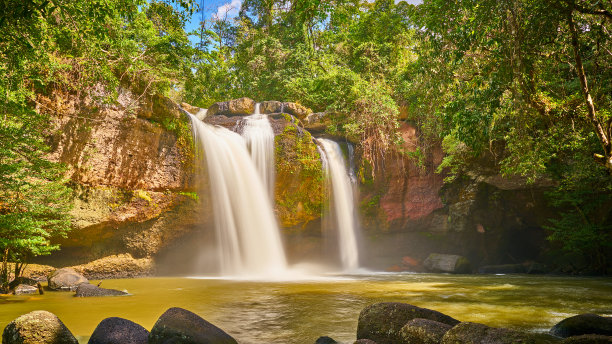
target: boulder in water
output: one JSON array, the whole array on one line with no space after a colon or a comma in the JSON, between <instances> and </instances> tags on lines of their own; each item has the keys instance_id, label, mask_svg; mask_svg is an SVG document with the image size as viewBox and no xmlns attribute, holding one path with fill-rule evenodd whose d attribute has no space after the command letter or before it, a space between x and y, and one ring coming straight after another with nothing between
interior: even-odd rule
<instances>
[{"instance_id":1,"label":"boulder in water","mask_svg":"<svg viewBox=\"0 0 612 344\"><path fill-rule=\"evenodd\" d=\"M332 338L327 336L321 336L323 337L319 337L316 341L315 344L337 344L339 343Z\"/></svg>"},{"instance_id":2,"label":"boulder in water","mask_svg":"<svg viewBox=\"0 0 612 344\"><path fill-rule=\"evenodd\" d=\"M104 319L100 322L92 334L87 344L147 344L149 333L144 327L129 320L116 317L112 317Z\"/></svg>"},{"instance_id":3,"label":"boulder in water","mask_svg":"<svg viewBox=\"0 0 612 344\"><path fill-rule=\"evenodd\" d=\"M70 291L75 291L80 284L90 282L83 275L77 272L71 268L61 268L51 273L48 277L48 287L53 290Z\"/></svg>"},{"instance_id":4,"label":"boulder in water","mask_svg":"<svg viewBox=\"0 0 612 344\"><path fill-rule=\"evenodd\" d=\"M17 318L7 325L4 330L2 336L2 344L78 344L78 342L71 332L66 327L57 316L47 311L33 311Z\"/></svg>"},{"instance_id":5,"label":"boulder in water","mask_svg":"<svg viewBox=\"0 0 612 344\"><path fill-rule=\"evenodd\" d=\"M84 283L77 286L75 297L86 297L109 296L117 296L128 295L128 293L120 290L100 288L100 287L88 283Z\"/></svg>"},{"instance_id":6,"label":"boulder in water","mask_svg":"<svg viewBox=\"0 0 612 344\"><path fill-rule=\"evenodd\" d=\"M241 98L223 102L215 103L208 108L207 116L215 116L219 115L230 116L243 116L253 114L255 107L255 103L252 99L245 97Z\"/></svg>"},{"instance_id":7,"label":"boulder in water","mask_svg":"<svg viewBox=\"0 0 612 344\"><path fill-rule=\"evenodd\" d=\"M423 264L426 269L431 272L435 272L462 273L470 273L472 268L468 259L462 256L456 255L445 254L431 253L425 260Z\"/></svg>"},{"instance_id":8,"label":"boulder in water","mask_svg":"<svg viewBox=\"0 0 612 344\"><path fill-rule=\"evenodd\" d=\"M436 311L403 303L386 302L371 305L363 309L359 316L357 332L357 339L369 339L381 344L395 344L399 343L401 339L400 332L403 327L408 321L419 318L431 320L452 326L459 323L459 321L451 317Z\"/></svg>"},{"instance_id":9,"label":"boulder in water","mask_svg":"<svg viewBox=\"0 0 612 344\"><path fill-rule=\"evenodd\" d=\"M36 294L39 293L39 289L37 287L25 284L20 284L13 289L13 294L16 295Z\"/></svg>"},{"instance_id":10,"label":"boulder in water","mask_svg":"<svg viewBox=\"0 0 612 344\"><path fill-rule=\"evenodd\" d=\"M33 286L37 286L38 282L37 280L31 278L20 276L15 279L9 283L9 287L10 289L14 289L16 287L21 284Z\"/></svg>"},{"instance_id":11,"label":"boulder in water","mask_svg":"<svg viewBox=\"0 0 612 344\"><path fill-rule=\"evenodd\" d=\"M525 333L503 328L494 328L481 324L467 322L463 322L450 329L443 337L440 344L480 344L484 343L497 344L513 344L517 343L530 344L548 344L559 343L559 339L553 336L547 334Z\"/></svg>"},{"instance_id":12,"label":"boulder in water","mask_svg":"<svg viewBox=\"0 0 612 344\"><path fill-rule=\"evenodd\" d=\"M185 309L175 307L167 310L157 321L153 327L149 336L149 344L185 343L194 344L207 344L211 343L220 344L237 344L236 340L219 328L195 314Z\"/></svg>"},{"instance_id":13,"label":"boulder in water","mask_svg":"<svg viewBox=\"0 0 612 344\"><path fill-rule=\"evenodd\" d=\"M446 332L450 330L453 327L450 325L431 320L418 318L409 321L404 325L400 331L400 335L401 341L398 343L413 344L438 344L441 340Z\"/></svg>"},{"instance_id":14,"label":"boulder in water","mask_svg":"<svg viewBox=\"0 0 612 344\"><path fill-rule=\"evenodd\" d=\"M605 317L594 314L586 313L567 318L552 327L549 333L555 336L564 338L574 336L589 334L612 336L612 317Z\"/></svg>"}]
</instances>

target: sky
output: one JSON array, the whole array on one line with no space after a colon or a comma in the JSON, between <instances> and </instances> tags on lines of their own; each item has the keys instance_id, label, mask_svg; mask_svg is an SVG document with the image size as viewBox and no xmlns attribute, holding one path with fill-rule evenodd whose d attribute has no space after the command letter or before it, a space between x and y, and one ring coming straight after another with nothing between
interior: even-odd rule
<instances>
[{"instance_id":1,"label":"sky","mask_svg":"<svg viewBox=\"0 0 612 344\"><path fill-rule=\"evenodd\" d=\"M237 16L243 0L203 0L204 4L204 11L205 19L209 19L215 16L222 18L226 16L230 18ZM192 31L197 29L201 18L201 12L194 15L191 20L186 26L187 31ZM407 0L405 1L411 4L418 4L422 3L422 0ZM194 44L198 39L194 37L190 38ZM368 0L369 2L373 2L375 0ZM394 0L397 3L401 0Z\"/></svg>"}]
</instances>

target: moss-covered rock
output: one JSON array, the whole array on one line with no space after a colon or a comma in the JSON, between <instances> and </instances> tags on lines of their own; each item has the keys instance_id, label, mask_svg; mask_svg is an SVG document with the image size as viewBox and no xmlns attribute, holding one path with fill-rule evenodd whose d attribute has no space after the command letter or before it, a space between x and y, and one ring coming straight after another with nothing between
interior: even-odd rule
<instances>
[{"instance_id":1,"label":"moss-covered rock","mask_svg":"<svg viewBox=\"0 0 612 344\"><path fill-rule=\"evenodd\" d=\"M47 311L33 311L17 318L7 325L3 331L2 340L2 344L78 344L78 341L57 316Z\"/></svg>"},{"instance_id":2,"label":"moss-covered rock","mask_svg":"<svg viewBox=\"0 0 612 344\"><path fill-rule=\"evenodd\" d=\"M450 325L431 320L418 318L409 321L404 325L400 331L400 335L401 343L406 344L438 344L446 332L450 330L453 327Z\"/></svg>"},{"instance_id":3,"label":"moss-covered rock","mask_svg":"<svg viewBox=\"0 0 612 344\"><path fill-rule=\"evenodd\" d=\"M320 217L325 198L322 167L319 153L310 133L300 128L297 123L288 123L280 134L275 137L276 185L275 191L276 209L278 216L283 227L293 227L297 225L304 225L309 222Z\"/></svg>"},{"instance_id":4,"label":"moss-covered rock","mask_svg":"<svg viewBox=\"0 0 612 344\"><path fill-rule=\"evenodd\" d=\"M481 324L465 322L455 326L447 332L442 339L441 344L480 344L484 343L497 344L548 344L559 343L560 339L547 334L529 333L520 332L508 329L500 328L494 328Z\"/></svg>"},{"instance_id":5,"label":"moss-covered rock","mask_svg":"<svg viewBox=\"0 0 612 344\"><path fill-rule=\"evenodd\" d=\"M242 116L252 114L254 113L255 106L256 102L249 98L244 97L242 98L236 99L224 102L215 103L209 107L208 112L208 116L224 115L225 116Z\"/></svg>"},{"instance_id":6,"label":"moss-covered rock","mask_svg":"<svg viewBox=\"0 0 612 344\"><path fill-rule=\"evenodd\" d=\"M381 344L394 344L401 343L401 337L400 332L404 325L411 320L419 318L431 320L452 326L460 322L449 316L433 310L417 307L409 304L390 302L384 302L371 305L363 309L359 316L357 332L357 339L369 339Z\"/></svg>"}]
</instances>

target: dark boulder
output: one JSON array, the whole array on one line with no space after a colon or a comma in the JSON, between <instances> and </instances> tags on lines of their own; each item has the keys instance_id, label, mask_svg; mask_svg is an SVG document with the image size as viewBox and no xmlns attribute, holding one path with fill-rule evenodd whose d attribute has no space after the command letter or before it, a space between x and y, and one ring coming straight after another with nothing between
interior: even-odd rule
<instances>
[{"instance_id":1,"label":"dark boulder","mask_svg":"<svg viewBox=\"0 0 612 344\"><path fill-rule=\"evenodd\" d=\"M144 327L129 320L116 317L112 317L104 319L100 322L92 334L87 344L147 344L149 333Z\"/></svg>"},{"instance_id":2,"label":"dark boulder","mask_svg":"<svg viewBox=\"0 0 612 344\"><path fill-rule=\"evenodd\" d=\"M237 344L236 340L219 328L191 312L181 308L174 307L167 310L157 321L151 331L148 344L166 344L171 343L194 344Z\"/></svg>"},{"instance_id":3,"label":"dark boulder","mask_svg":"<svg viewBox=\"0 0 612 344\"><path fill-rule=\"evenodd\" d=\"M255 109L255 102L249 98L244 97L242 98L236 99L224 102L215 103L208 108L207 117L220 115L229 116L243 116L253 114Z\"/></svg>"},{"instance_id":4,"label":"dark boulder","mask_svg":"<svg viewBox=\"0 0 612 344\"><path fill-rule=\"evenodd\" d=\"M413 344L438 344L441 340L446 332L450 330L453 327L450 325L431 320L418 318L409 321L404 325L400 331L400 335L401 341L398 343Z\"/></svg>"},{"instance_id":5,"label":"dark boulder","mask_svg":"<svg viewBox=\"0 0 612 344\"><path fill-rule=\"evenodd\" d=\"M557 338L546 334L528 333L520 332L508 329L500 328L494 328L481 324L467 322L463 322L455 326L445 333L440 343L445 344L515 344L519 343L524 344L547 344L558 343L561 341Z\"/></svg>"},{"instance_id":6,"label":"dark boulder","mask_svg":"<svg viewBox=\"0 0 612 344\"><path fill-rule=\"evenodd\" d=\"M128 295L128 293L123 291L112 289L107 289L98 287L98 286L87 283L83 283L78 286L76 292L75 297L86 297L109 296L117 296Z\"/></svg>"},{"instance_id":7,"label":"dark boulder","mask_svg":"<svg viewBox=\"0 0 612 344\"><path fill-rule=\"evenodd\" d=\"M594 314L587 313L574 316L563 320L551 328L550 334L563 338L588 334L594 334L612 336L612 317L604 317Z\"/></svg>"},{"instance_id":8,"label":"dark boulder","mask_svg":"<svg viewBox=\"0 0 612 344\"><path fill-rule=\"evenodd\" d=\"M29 285L24 284L20 284L13 289L13 294L16 295L36 294L40 293L39 292L39 290L37 287Z\"/></svg>"},{"instance_id":9,"label":"dark boulder","mask_svg":"<svg viewBox=\"0 0 612 344\"><path fill-rule=\"evenodd\" d=\"M425 260L423 264L426 269L431 272L435 272L442 273L446 272L451 273L471 273L471 267L470 263L468 259L462 256L456 255L443 254L431 253Z\"/></svg>"},{"instance_id":10,"label":"dark boulder","mask_svg":"<svg viewBox=\"0 0 612 344\"><path fill-rule=\"evenodd\" d=\"M337 344L339 343L330 337L326 336L321 336L323 337L319 337L316 341L315 344Z\"/></svg>"},{"instance_id":11,"label":"dark boulder","mask_svg":"<svg viewBox=\"0 0 612 344\"><path fill-rule=\"evenodd\" d=\"M48 288L55 290L68 291L72 291L76 290L79 285L83 283L88 283L88 280L81 274L77 272L71 268L61 268L51 273L48 277Z\"/></svg>"},{"instance_id":12,"label":"dark boulder","mask_svg":"<svg viewBox=\"0 0 612 344\"><path fill-rule=\"evenodd\" d=\"M7 325L4 330L2 336L2 344L78 344L77 340L56 315L46 311L33 311L17 318Z\"/></svg>"},{"instance_id":13,"label":"dark boulder","mask_svg":"<svg viewBox=\"0 0 612 344\"><path fill-rule=\"evenodd\" d=\"M598 335L588 334L590 335L584 335L569 337L565 339L560 343L564 344L612 344L612 336Z\"/></svg>"},{"instance_id":14,"label":"dark boulder","mask_svg":"<svg viewBox=\"0 0 612 344\"><path fill-rule=\"evenodd\" d=\"M505 274L522 273L526 273L526 269L524 265L520 264L506 264L502 265L493 265L483 266L478 269L478 273L485 274Z\"/></svg>"},{"instance_id":15,"label":"dark boulder","mask_svg":"<svg viewBox=\"0 0 612 344\"><path fill-rule=\"evenodd\" d=\"M357 332L357 339L369 339L375 341L379 344L395 344L401 341L400 332L403 326L410 320L419 318L431 320L443 323L452 326L459 323L459 321L451 317L436 311L424 308L417 307L409 304L401 303L384 302L371 305L363 309L359 316Z\"/></svg>"},{"instance_id":16,"label":"dark boulder","mask_svg":"<svg viewBox=\"0 0 612 344\"><path fill-rule=\"evenodd\" d=\"M22 284L24 285L37 286L38 282L37 280L30 278L21 276L15 279L9 283L9 289L13 289L19 285Z\"/></svg>"}]
</instances>

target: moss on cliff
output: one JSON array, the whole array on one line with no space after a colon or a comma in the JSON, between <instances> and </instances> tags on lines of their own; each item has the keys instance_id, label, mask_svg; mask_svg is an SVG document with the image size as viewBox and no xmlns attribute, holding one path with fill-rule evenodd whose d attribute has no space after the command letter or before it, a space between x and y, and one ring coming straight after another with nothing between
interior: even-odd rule
<instances>
[{"instance_id":1,"label":"moss on cliff","mask_svg":"<svg viewBox=\"0 0 612 344\"><path fill-rule=\"evenodd\" d=\"M277 214L283 227L292 227L305 224L320 217L325 198L323 183L323 175L321 161L315 144L310 133L301 129L295 123L290 123L275 139L277 177L275 195Z\"/></svg>"}]
</instances>

